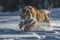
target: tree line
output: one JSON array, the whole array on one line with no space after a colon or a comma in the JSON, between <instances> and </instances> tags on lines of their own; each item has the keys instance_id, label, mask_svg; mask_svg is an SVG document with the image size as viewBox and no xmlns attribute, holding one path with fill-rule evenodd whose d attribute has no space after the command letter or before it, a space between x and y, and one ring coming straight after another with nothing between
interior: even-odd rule
<instances>
[{"instance_id":1,"label":"tree line","mask_svg":"<svg viewBox=\"0 0 60 40\"><path fill-rule=\"evenodd\" d=\"M43 9L41 8L48 9L50 6L51 8L53 4L53 8L60 7L59 3L60 5L60 0L0 0L0 5L3 5L4 10L2 11L16 11L20 9L18 8L22 8L29 5L33 6L38 9Z\"/></svg>"}]
</instances>

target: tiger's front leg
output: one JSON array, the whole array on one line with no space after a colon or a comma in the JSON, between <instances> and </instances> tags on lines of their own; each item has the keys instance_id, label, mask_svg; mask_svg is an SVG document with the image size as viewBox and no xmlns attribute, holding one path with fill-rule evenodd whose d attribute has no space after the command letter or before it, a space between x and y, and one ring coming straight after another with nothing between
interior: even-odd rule
<instances>
[{"instance_id":1,"label":"tiger's front leg","mask_svg":"<svg viewBox=\"0 0 60 40\"><path fill-rule=\"evenodd\" d=\"M30 30L36 23L35 21L33 22L32 22L25 27L24 30L25 32Z\"/></svg>"},{"instance_id":2,"label":"tiger's front leg","mask_svg":"<svg viewBox=\"0 0 60 40\"><path fill-rule=\"evenodd\" d=\"M22 20L19 24L19 25L20 30L23 26L24 24Z\"/></svg>"}]
</instances>

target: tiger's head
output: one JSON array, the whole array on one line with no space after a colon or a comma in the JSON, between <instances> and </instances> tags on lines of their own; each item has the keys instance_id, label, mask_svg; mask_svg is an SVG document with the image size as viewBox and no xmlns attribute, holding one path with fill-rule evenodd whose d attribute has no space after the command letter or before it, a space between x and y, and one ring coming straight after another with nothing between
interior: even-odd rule
<instances>
[{"instance_id":1,"label":"tiger's head","mask_svg":"<svg viewBox=\"0 0 60 40\"><path fill-rule=\"evenodd\" d=\"M20 10L20 15L22 19L29 18L30 16L30 10L25 8L21 9Z\"/></svg>"},{"instance_id":2,"label":"tiger's head","mask_svg":"<svg viewBox=\"0 0 60 40\"><path fill-rule=\"evenodd\" d=\"M30 18L32 19L36 16L33 16L37 14L36 13L35 9L31 6L26 6L25 8L21 9L20 10L20 15L22 19L29 19Z\"/></svg>"}]
</instances>

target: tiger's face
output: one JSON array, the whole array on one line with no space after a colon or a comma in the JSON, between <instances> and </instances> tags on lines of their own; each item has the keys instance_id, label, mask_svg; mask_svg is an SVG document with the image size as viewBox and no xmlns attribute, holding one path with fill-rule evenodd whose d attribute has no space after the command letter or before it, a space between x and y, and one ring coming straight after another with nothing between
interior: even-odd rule
<instances>
[{"instance_id":1,"label":"tiger's face","mask_svg":"<svg viewBox=\"0 0 60 40\"><path fill-rule=\"evenodd\" d=\"M19 11L21 12L20 15L23 20L24 19L29 19L30 17L30 9L29 9L24 8Z\"/></svg>"}]
</instances>

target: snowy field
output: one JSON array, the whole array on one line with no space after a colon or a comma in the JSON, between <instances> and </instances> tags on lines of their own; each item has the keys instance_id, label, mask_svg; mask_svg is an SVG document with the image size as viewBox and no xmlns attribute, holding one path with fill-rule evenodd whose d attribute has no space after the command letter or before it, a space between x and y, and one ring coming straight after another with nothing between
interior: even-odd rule
<instances>
[{"instance_id":1,"label":"snowy field","mask_svg":"<svg viewBox=\"0 0 60 40\"><path fill-rule=\"evenodd\" d=\"M54 8L50 14L49 15L50 23L52 28L49 29L46 29L50 31L46 31L34 32L21 32L18 26L20 20L20 16L18 15L20 15L18 11L16 12L0 12L0 40L60 40L60 8ZM53 30L49 30L51 29ZM24 35L25 35L25 36L24 37Z\"/></svg>"}]
</instances>

